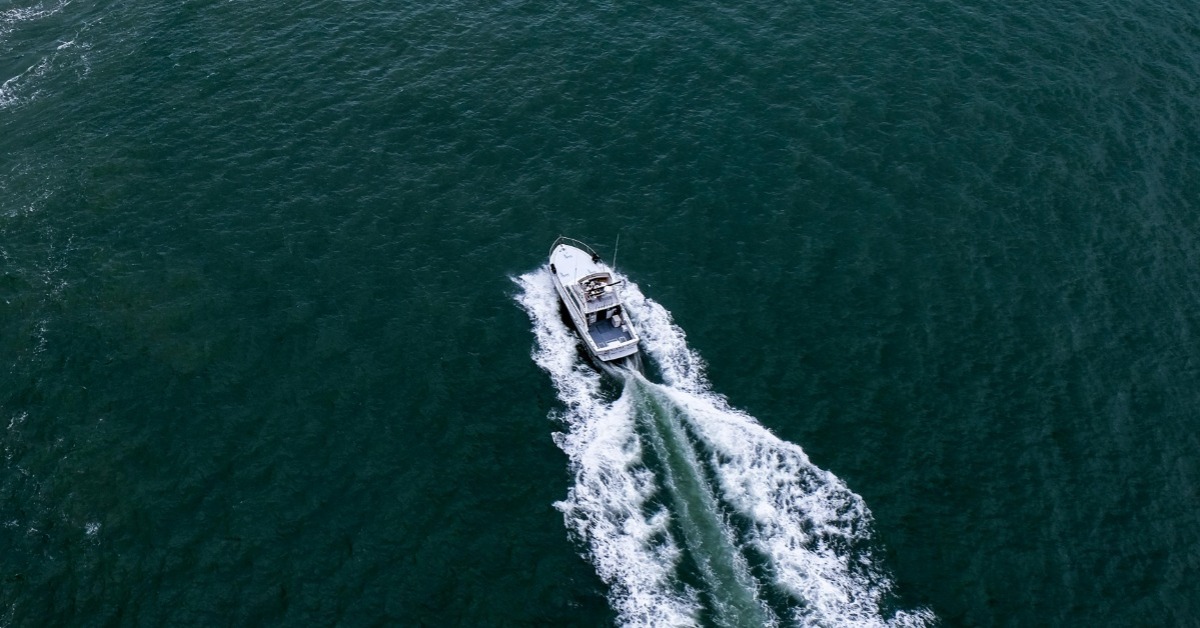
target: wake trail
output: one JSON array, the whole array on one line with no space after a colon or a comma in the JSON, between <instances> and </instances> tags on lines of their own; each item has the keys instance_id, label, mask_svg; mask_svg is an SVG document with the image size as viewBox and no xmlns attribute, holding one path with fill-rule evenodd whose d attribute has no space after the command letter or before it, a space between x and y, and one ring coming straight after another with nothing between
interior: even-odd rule
<instances>
[{"instance_id":1,"label":"wake trail","mask_svg":"<svg viewBox=\"0 0 1200 628\"><path fill-rule=\"evenodd\" d=\"M533 320L537 346L533 355L536 363L550 374L565 408L553 416L565 423L566 431L554 435L555 443L568 455L575 479L566 499L555 505L563 513L568 530L588 547L588 555L601 579L610 587L609 598L621 625L638 627L696 625L700 610L699 592L681 582L675 570L683 552L668 532L669 515L666 508L653 503L659 489L656 476L643 462L643 450L633 419L632 400L627 387L616 401L606 401L601 391L601 375L578 358L575 338L559 317L559 306L547 270L516 279L523 291L517 298Z\"/></svg>"},{"instance_id":2,"label":"wake trail","mask_svg":"<svg viewBox=\"0 0 1200 628\"><path fill-rule=\"evenodd\" d=\"M662 481L678 530L702 580L713 622L720 626L756 628L778 624L758 595L758 585L754 580L744 556L737 549L731 529L724 520L717 498L705 478L694 448L688 440L677 406L638 373L630 373L626 378L626 386L635 401L636 419L643 425L646 436L656 454L662 474Z\"/></svg>"},{"instance_id":3,"label":"wake trail","mask_svg":"<svg viewBox=\"0 0 1200 628\"><path fill-rule=\"evenodd\" d=\"M935 620L928 610L886 612L895 604L891 579L871 554L870 511L836 476L813 465L799 446L778 439L748 415L730 407L706 382L702 360L686 345L686 336L666 311L626 279L623 300L641 334L643 352L659 366L664 382L655 384L633 370L613 372L622 385L615 400L602 384L604 378L581 357L573 331L563 322L548 270L541 269L514 279L522 291L515 297L531 318L537 341L532 358L550 375L564 408L553 413L567 428L553 437L569 458L575 481L566 498L557 504L571 533L587 547L587 555L610 590L608 596L622 626L766 626L777 624L836 626L924 626Z\"/></svg>"}]
</instances>

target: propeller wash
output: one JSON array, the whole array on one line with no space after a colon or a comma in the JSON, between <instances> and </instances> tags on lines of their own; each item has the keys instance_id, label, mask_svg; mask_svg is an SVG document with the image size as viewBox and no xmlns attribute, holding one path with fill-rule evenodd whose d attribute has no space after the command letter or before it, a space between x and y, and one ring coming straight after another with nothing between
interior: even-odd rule
<instances>
[{"instance_id":1,"label":"propeller wash","mask_svg":"<svg viewBox=\"0 0 1200 628\"><path fill-rule=\"evenodd\" d=\"M551 413L566 429L553 438L569 458L574 481L566 499L555 504L609 590L609 600L623 626L925 626L935 621L929 610L897 610L892 581L871 555L871 515L862 499L832 474L813 465L799 446L778 439L752 417L731 407L707 382L700 357L687 346L684 332L672 322L670 314L626 279L624 304L638 325L643 350L658 366L664 381L656 384L634 371L620 370L621 388L617 394L577 350L578 339L562 319L549 270L543 268L514 279L521 291L515 297L531 318L536 339L533 358L550 376L564 407Z\"/></svg>"}]
</instances>

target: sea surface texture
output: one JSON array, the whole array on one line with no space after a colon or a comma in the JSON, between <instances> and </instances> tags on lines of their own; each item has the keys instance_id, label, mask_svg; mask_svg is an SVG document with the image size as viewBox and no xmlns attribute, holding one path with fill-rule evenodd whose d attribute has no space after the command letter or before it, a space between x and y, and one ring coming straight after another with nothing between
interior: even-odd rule
<instances>
[{"instance_id":1,"label":"sea surface texture","mask_svg":"<svg viewBox=\"0 0 1200 628\"><path fill-rule=\"evenodd\" d=\"M1200 11L1194 3L1151 0L609 2L0 0L0 626L1200 626ZM557 235L579 237L616 262L646 357L645 373L602 374L588 362L558 308L544 263Z\"/></svg>"}]
</instances>

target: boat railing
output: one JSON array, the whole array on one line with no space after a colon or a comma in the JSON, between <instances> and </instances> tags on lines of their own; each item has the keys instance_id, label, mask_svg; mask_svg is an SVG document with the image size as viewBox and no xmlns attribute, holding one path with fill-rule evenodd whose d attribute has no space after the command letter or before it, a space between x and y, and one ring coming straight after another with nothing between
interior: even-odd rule
<instances>
[{"instance_id":1,"label":"boat railing","mask_svg":"<svg viewBox=\"0 0 1200 628\"><path fill-rule=\"evenodd\" d=\"M581 241L563 236L559 236L554 242L550 248L549 252L552 254L555 249L561 244L566 243L576 246L584 250L590 254L594 261L600 261L600 256L590 247Z\"/></svg>"}]
</instances>

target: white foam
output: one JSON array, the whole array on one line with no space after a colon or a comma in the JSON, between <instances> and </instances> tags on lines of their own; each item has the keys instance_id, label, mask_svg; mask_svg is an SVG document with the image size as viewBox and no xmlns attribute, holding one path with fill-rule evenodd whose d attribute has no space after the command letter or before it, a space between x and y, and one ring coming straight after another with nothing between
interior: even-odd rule
<instances>
[{"instance_id":1,"label":"white foam","mask_svg":"<svg viewBox=\"0 0 1200 628\"><path fill-rule=\"evenodd\" d=\"M651 384L680 409L686 429L700 444L698 455L708 460L715 472L717 497L750 525L743 540L768 563L772 586L794 599L792 622L804 625L841 626L923 626L935 619L928 610L902 611L886 617L881 609L894 586L884 570L872 561L868 550L871 515L863 500L832 474L813 465L799 446L780 440L746 414L730 407L724 398L713 392L705 377L703 360L686 344L686 336L664 307L645 297L628 279L622 297L642 338L642 348L660 366L665 384ZM642 462L629 386L615 403L602 400L600 375L579 358L576 339L560 318L558 302L547 270L537 270L515 280L523 291L517 298L533 320L537 344L532 357L550 374L566 410L559 415L568 429L555 440L568 455L577 479L567 499L556 505L563 511L568 527L586 543L600 577L613 588L610 598L623 624L638 626L695 625L700 608L697 593L680 589L673 575L681 553L666 531L671 514L663 510L643 515L659 480ZM731 544L736 533L727 526Z\"/></svg>"},{"instance_id":2,"label":"white foam","mask_svg":"<svg viewBox=\"0 0 1200 628\"><path fill-rule=\"evenodd\" d=\"M59 39L54 52L41 58L18 74L4 79L0 86L0 111L29 103L39 98L43 94L39 87L46 76L57 68L74 68L80 80L90 73L89 52L92 46L85 42L78 42L79 35L86 29L86 24L69 40ZM70 2L62 0L47 7L40 3L32 7L16 8L0 11L0 44L4 42L22 23L43 19L60 13ZM62 55L70 55L62 60Z\"/></svg>"},{"instance_id":3,"label":"white foam","mask_svg":"<svg viewBox=\"0 0 1200 628\"><path fill-rule=\"evenodd\" d=\"M44 57L37 63L28 67L25 71L0 83L0 109L8 108L31 101L37 96L36 90L31 91L30 85L34 85L36 80L44 76L52 68L50 57Z\"/></svg>"},{"instance_id":4,"label":"white foam","mask_svg":"<svg viewBox=\"0 0 1200 628\"><path fill-rule=\"evenodd\" d=\"M688 441L687 430L680 422L677 410L682 409L670 399L659 394L662 389L638 374L630 378L628 391L653 406L667 410L663 412L643 405L645 417L656 425L647 432L647 440L658 455L664 480L672 497L672 503L680 512L678 529L685 547L691 552L709 598L714 623L719 626L754 626L758 628L767 628L779 625L774 613L761 599L761 585L753 576L745 555L740 551L733 527L729 525L710 482L706 478L696 448ZM674 456L676 465L665 461Z\"/></svg>"},{"instance_id":5,"label":"white foam","mask_svg":"<svg viewBox=\"0 0 1200 628\"><path fill-rule=\"evenodd\" d=\"M623 298L643 338L643 349L658 363L666 384L657 386L685 412L681 413L693 434L706 448L719 483L721 498L752 524L748 541L769 562L775 585L800 602L793 618L797 623L830 626L922 626L934 620L929 610L903 611L884 618L880 607L894 585L881 568L872 563L865 547L872 517L862 498L847 488L838 477L813 465L799 446L778 439L749 415L731 408L723 397L713 392L705 377L702 359L687 346L685 333L673 323L668 310L642 294L636 285L629 281Z\"/></svg>"},{"instance_id":6,"label":"white foam","mask_svg":"<svg viewBox=\"0 0 1200 628\"><path fill-rule=\"evenodd\" d=\"M566 409L556 415L566 425L566 431L555 435L555 442L568 455L576 480L566 499L554 505L563 513L567 527L587 545L588 553L601 579L610 587L609 599L622 625L647 627L695 625L700 606L696 592L680 586L674 575L681 552L667 531L670 515L663 507L646 513L658 486L654 473L643 464L641 445L635 431L634 414L628 392L609 404L600 392L601 376L578 359L575 337L560 319L557 300L548 271L543 269L515 279L523 291L517 298L532 319L537 343L533 355L535 362L549 373Z\"/></svg>"},{"instance_id":7,"label":"white foam","mask_svg":"<svg viewBox=\"0 0 1200 628\"><path fill-rule=\"evenodd\" d=\"M6 9L0 12L0 42L15 30L16 26L22 23L46 17L57 13L69 3L60 2L49 8L44 7L42 3L32 7L21 7Z\"/></svg>"},{"instance_id":8,"label":"white foam","mask_svg":"<svg viewBox=\"0 0 1200 628\"><path fill-rule=\"evenodd\" d=\"M14 457L13 443L19 436L16 432L15 428L17 428L24 423L28 416L27 412L23 411L12 416L8 424L7 429L8 434L3 443L5 462L11 464Z\"/></svg>"},{"instance_id":9,"label":"white foam","mask_svg":"<svg viewBox=\"0 0 1200 628\"><path fill-rule=\"evenodd\" d=\"M14 427L24 423L28 416L27 412L22 411L22 412L12 416L8 425L7 428L10 432L14 429Z\"/></svg>"}]
</instances>

